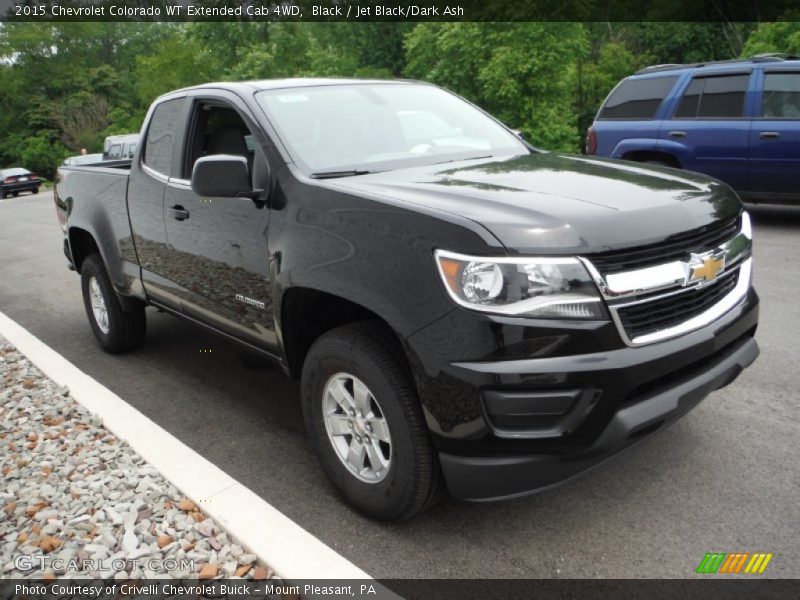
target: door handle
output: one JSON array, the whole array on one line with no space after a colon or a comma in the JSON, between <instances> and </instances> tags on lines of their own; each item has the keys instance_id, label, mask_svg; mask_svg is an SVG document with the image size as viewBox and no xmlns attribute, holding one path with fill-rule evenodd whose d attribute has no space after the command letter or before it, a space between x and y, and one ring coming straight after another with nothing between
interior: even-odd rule
<instances>
[{"instance_id":1,"label":"door handle","mask_svg":"<svg viewBox=\"0 0 800 600\"><path fill-rule=\"evenodd\" d=\"M776 139L780 137L779 133L775 131L763 131L759 133L759 137L762 139Z\"/></svg>"},{"instance_id":2,"label":"door handle","mask_svg":"<svg viewBox=\"0 0 800 600\"><path fill-rule=\"evenodd\" d=\"M676 130L668 132L668 136L671 137L678 138L682 138L686 136L686 131L681 131Z\"/></svg>"},{"instance_id":3,"label":"door handle","mask_svg":"<svg viewBox=\"0 0 800 600\"><path fill-rule=\"evenodd\" d=\"M177 205L168 208L168 212L175 220L182 221L188 219L190 215L189 211L185 210L183 206Z\"/></svg>"}]
</instances>

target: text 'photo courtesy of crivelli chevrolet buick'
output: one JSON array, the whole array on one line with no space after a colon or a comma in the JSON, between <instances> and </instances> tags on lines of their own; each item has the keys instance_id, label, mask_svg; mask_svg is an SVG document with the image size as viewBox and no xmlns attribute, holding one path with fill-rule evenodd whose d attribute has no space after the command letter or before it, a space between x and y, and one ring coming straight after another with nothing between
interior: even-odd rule
<instances>
[{"instance_id":1,"label":"text 'photo courtesy of crivelli chevrolet buick'","mask_svg":"<svg viewBox=\"0 0 800 600\"><path fill-rule=\"evenodd\" d=\"M87 316L99 344L110 353L130 352L144 341L147 305L166 311L232 339L280 364L288 375L299 379L306 426L324 471L345 501L371 518L405 519L433 504L442 492L473 501L504 499L539 491L576 476L683 416L711 392L732 382L757 356L758 297L752 287L751 224L735 192L721 181L671 168L537 150L481 109L439 87L418 82L304 79L209 84L168 93L152 104L132 158L96 166L61 166L55 199L70 267L80 274Z\"/></svg>"}]
</instances>

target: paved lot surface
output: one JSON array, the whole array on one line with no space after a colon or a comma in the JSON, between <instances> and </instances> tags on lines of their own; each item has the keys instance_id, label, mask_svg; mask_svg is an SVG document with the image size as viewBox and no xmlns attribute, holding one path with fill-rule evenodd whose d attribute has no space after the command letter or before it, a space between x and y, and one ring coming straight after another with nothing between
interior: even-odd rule
<instances>
[{"instance_id":1,"label":"paved lot surface","mask_svg":"<svg viewBox=\"0 0 800 600\"><path fill-rule=\"evenodd\" d=\"M167 315L148 311L148 339L141 350L121 358L104 355L94 343L83 309L77 276L66 269L50 192L0 201L0 309L127 401L375 577L690 577L706 551L763 551L776 553L765 575L776 577L800 577L800 300L800 208L754 207L756 258L755 278L762 300L762 319L757 336L763 352L758 362L730 387L712 395L685 419L585 477L541 495L498 504L471 505L448 500L410 524L380 525L358 516L337 500L313 457L304 434L296 384L257 358L245 354L238 347Z\"/></svg>"}]
</instances>

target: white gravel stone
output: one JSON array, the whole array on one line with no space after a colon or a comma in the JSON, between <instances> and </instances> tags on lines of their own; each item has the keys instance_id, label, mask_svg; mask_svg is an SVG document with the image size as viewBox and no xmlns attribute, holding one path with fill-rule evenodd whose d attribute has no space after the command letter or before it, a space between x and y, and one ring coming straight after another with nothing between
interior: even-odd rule
<instances>
[{"instance_id":1,"label":"white gravel stone","mask_svg":"<svg viewBox=\"0 0 800 600\"><path fill-rule=\"evenodd\" d=\"M14 559L21 554L42 555L41 545L47 535L55 539L47 541L47 559L60 558L59 568L50 569L60 577L88 579L191 578L208 562L220 565L220 575L233 576L238 565L255 563L257 558L232 541L210 517L199 523L177 507L183 495L125 443L103 428L101 420L73 401L67 388L57 387L0 336L0 438L0 468L3 474L0 494L0 562L3 578L41 578L45 572L37 565L25 573L17 569ZM103 560L103 564L87 570L75 570L69 561ZM180 568L170 571L153 569L168 558L177 560ZM157 536L166 533L173 540L160 549ZM179 561L188 559L194 561L194 569L186 571ZM110 567L113 560L124 560L125 569ZM188 553L183 547L195 544ZM157 556L161 561L147 560Z\"/></svg>"}]
</instances>

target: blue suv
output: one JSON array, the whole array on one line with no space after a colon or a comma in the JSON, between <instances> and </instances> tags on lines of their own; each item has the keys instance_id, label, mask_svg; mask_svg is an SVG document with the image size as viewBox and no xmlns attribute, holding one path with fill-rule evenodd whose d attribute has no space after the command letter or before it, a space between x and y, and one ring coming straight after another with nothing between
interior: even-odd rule
<instances>
[{"instance_id":1,"label":"blue suv","mask_svg":"<svg viewBox=\"0 0 800 600\"><path fill-rule=\"evenodd\" d=\"M772 202L800 202L800 60L793 56L769 55L747 59L687 65L658 65L643 69L619 83L605 100L587 134L586 149L588 154L670 166L705 173L728 183L746 200Z\"/></svg>"}]
</instances>

